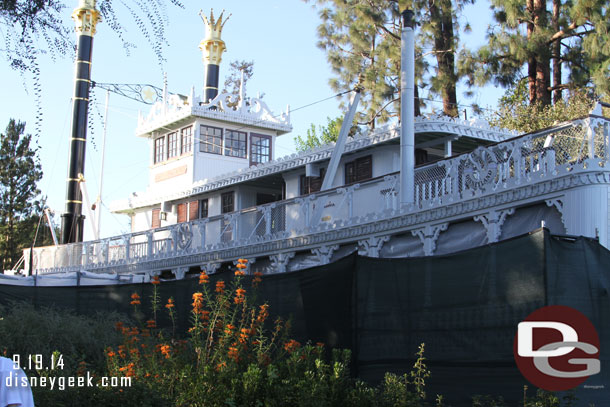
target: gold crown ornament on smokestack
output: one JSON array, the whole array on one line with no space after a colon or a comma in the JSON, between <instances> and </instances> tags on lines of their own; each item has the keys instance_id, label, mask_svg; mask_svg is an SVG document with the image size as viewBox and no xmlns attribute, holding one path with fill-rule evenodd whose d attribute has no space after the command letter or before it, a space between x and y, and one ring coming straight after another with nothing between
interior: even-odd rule
<instances>
[{"instance_id":1,"label":"gold crown ornament on smokestack","mask_svg":"<svg viewBox=\"0 0 610 407\"><path fill-rule=\"evenodd\" d=\"M209 19L201 10L199 14L204 22L206 30L205 38L200 42L199 47L202 52L202 58L205 66L204 87L204 102L206 103L215 98L218 94L219 72L219 66L222 59L222 54L226 49L225 43L221 38L222 29L230 16L223 20L224 9L216 20L214 17L213 10L211 10Z\"/></svg>"},{"instance_id":2,"label":"gold crown ornament on smokestack","mask_svg":"<svg viewBox=\"0 0 610 407\"><path fill-rule=\"evenodd\" d=\"M96 24L100 21L99 12L95 7L96 5L96 0L80 0L77 8L73 12L71 16L75 23L75 30L78 35L83 35L94 36L96 32Z\"/></svg>"}]
</instances>

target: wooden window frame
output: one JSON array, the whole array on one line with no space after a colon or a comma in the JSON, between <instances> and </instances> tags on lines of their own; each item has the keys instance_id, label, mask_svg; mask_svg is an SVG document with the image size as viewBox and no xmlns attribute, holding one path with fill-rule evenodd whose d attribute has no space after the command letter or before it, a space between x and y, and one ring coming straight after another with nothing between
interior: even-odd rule
<instances>
[{"instance_id":1,"label":"wooden window frame","mask_svg":"<svg viewBox=\"0 0 610 407\"><path fill-rule=\"evenodd\" d=\"M248 143L248 133L240 131L227 129L225 132L224 155L226 156L247 159ZM243 141L243 149L240 147ZM243 140L240 139L240 136L243 136ZM237 142L237 147L233 144Z\"/></svg>"},{"instance_id":2,"label":"wooden window frame","mask_svg":"<svg viewBox=\"0 0 610 407\"><path fill-rule=\"evenodd\" d=\"M161 210L160 208L156 208L152 210L151 219L151 229L159 228L160 226L160 214Z\"/></svg>"},{"instance_id":3,"label":"wooden window frame","mask_svg":"<svg viewBox=\"0 0 610 407\"><path fill-rule=\"evenodd\" d=\"M154 143L153 154L153 163L156 164L165 161L165 136L161 136L156 138L155 138L153 142ZM160 146L160 151L159 149Z\"/></svg>"},{"instance_id":4,"label":"wooden window frame","mask_svg":"<svg viewBox=\"0 0 610 407\"><path fill-rule=\"evenodd\" d=\"M179 131L168 133L167 138L167 159L179 156L180 146L180 135Z\"/></svg>"},{"instance_id":5,"label":"wooden window frame","mask_svg":"<svg viewBox=\"0 0 610 407\"><path fill-rule=\"evenodd\" d=\"M188 222L193 221L198 219L199 217L199 200L194 200L189 202L188 203Z\"/></svg>"},{"instance_id":6,"label":"wooden window frame","mask_svg":"<svg viewBox=\"0 0 610 407\"><path fill-rule=\"evenodd\" d=\"M317 192L320 192L326 170L326 168L320 168L320 177L308 177L304 174L301 175L299 181L299 191L300 195L305 195Z\"/></svg>"},{"instance_id":7,"label":"wooden window frame","mask_svg":"<svg viewBox=\"0 0 610 407\"><path fill-rule=\"evenodd\" d=\"M209 202L208 198L204 198L206 199L200 199L199 202L199 217L202 218L207 218L209 215Z\"/></svg>"},{"instance_id":8,"label":"wooden window frame","mask_svg":"<svg viewBox=\"0 0 610 407\"><path fill-rule=\"evenodd\" d=\"M349 162L345 163L345 172L344 177L345 185L351 184L368 180L372 179L372 175L373 159L372 155L367 155L356 159ZM367 161L371 162L365 168L364 166Z\"/></svg>"},{"instance_id":9,"label":"wooden window frame","mask_svg":"<svg viewBox=\"0 0 610 407\"><path fill-rule=\"evenodd\" d=\"M200 152L213 154L222 155L223 151L223 140L224 130L221 128L212 126L204 125L200 125ZM220 135L208 135L204 129L212 129L220 131ZM214 151L217 147L219 151ZM219 141L217 143L213 141ZM210 143L210 139L212 142Z\"/></svg>"},{"instance_id":10,"label":"wooden window frame","mask_svg":"<svg viewBox=\"0 0 610 407\"><path fill-rule=\"evenodd\" d=\"M273 137L269 135L254 133L250 133L250 151L249 160L250 166L256 165L264 163L271 161L273 156L272 152L273 146ZM269 144L267 160L265 161L256 161L253 159L257 156L263 156L257 152L253 151L259 144L254 141L255 138L264 139L268 140Z\"/></svg>"},{"instance_id":11,"label":"wooden window frame","mask_svg":"<svg viewBox=\"0 0 610 407\"><path fill-rule=\"evenodd\" d=\"M230 191L221 194L221 212L222 214L234 212L235 210L235 195L234 191ZM230 197L231 201L230 206L231 210L226 210L226 207L229 205L225 203L225 199L227 199Z\"/></svg>"},{"instance_id":12,"label":"wooden window frame","mask_svg":"<svg viewBox=\"0 0 610 407\"><path fill-rule=\"evenodd\" d=\"M180 137L181 141L180 152L181 155L192 152L192 139L193 129L192 125L184 128L183 127L180 131Z\"/></svg>"}]
</instances>

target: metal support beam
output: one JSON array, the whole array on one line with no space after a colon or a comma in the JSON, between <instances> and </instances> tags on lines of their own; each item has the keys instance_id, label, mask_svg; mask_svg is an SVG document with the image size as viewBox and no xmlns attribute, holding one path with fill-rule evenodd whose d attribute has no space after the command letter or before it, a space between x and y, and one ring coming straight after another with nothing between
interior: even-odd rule
<instances>
[{"instance_id":1,"label":"metal support beam","mask_svg":"<svg viewBox=\"0 0 610 407\"><path fill-rule=\"evenodd\" d=\"M335 147L333 151L329 165L325 174L323 182L321 187L321 191L330 189L336 174L341 157L345 147L346 140L352 125L361 95L359 87L353 91L350 103L350 106L346 115L343 121Z\"/></svg>"}]
</instances>

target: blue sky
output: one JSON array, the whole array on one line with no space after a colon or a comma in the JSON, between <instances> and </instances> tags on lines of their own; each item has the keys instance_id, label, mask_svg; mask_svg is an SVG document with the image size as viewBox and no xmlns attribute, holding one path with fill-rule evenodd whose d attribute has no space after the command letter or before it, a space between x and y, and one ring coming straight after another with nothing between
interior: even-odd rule
<instances>
[{"instance_id":1,"label":"blue sky","mask_svg":"<svg viewBox=\"0 0 610 407\"><path fill-rule=\"evenodd\" d=\"M189 94L192 85L200 95L203 81L203 65L198 45L204 34L204 26L198 14L199 10L220 12L223 8L232 15L222 31L227 48L221 67L221 83L228 72L229 61L238 60L254 60L254 76L248 84L247 94L264 93L264 100L274 112L283 112L288 104L295 109L329 97L334 93L328 85L328 79L332 76L323 52L316 47L316 28L319 22L316 11L300 0L262 0L256 1L214 0L197 2L185 1L186 9L168 8L169 24L164 54L166 60L162 69L148 43L135 26L127 24L126 37L137 46L127 57L117 36L102 22L94 39L92 79L101 83L148 83L162 87L164 69L167 73L169 90L176 93ZM47 54L40 57L42 92L42 131L38 140L44 177L38 186L48 198L48 206L59 214L63 212L67 166L74 70L71 57L53 61ZM107 204L146 188L149 159L148 143L134 135L139 110L145 113L149 107L111 93L102 200ZM28 76L23 77L4 62L0 64L2 96L0 100L0 126L3 132L10 117L27 122L26 132L33 134L36 115L32 79ZM327 118L340 115L337 99L331 99L291 113L293 133L281 137L276 150L276 157L294 153L293 136L304 133L311 123L324 124ZM93 134L88 135L86 177L90 200L95 200L99 186L102 132L105 92L98 89L95 93L97 104L93 107L94 125ZM484 40L488 11L484 2L466 9L466 16L473 27L473 33L464 38L471 46ZM110 214L105 208L102 214L102 237L120 234L129 230L128 217ZM466 104L475 102L491 107L503 91L488 87L469 101L457 95ZM64 19L71 25L70 10L65 10ZM85 238L92 237L87 220Z\"/></svg>"}]
</instances>

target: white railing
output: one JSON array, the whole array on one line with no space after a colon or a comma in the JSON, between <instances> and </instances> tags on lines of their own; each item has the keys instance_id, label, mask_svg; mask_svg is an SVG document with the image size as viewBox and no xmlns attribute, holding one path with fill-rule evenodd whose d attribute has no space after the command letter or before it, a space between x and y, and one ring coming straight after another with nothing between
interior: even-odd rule
<instances>
[{"instance_id":1,"label":"white railing","mask_svg":"<svg viewBox=\"0 0 610 407\"><path fill-rule=\"evenodd\" d=\"M110 267L184 256L227 248L248 246L271 240L302 236L318 231L340 228L371 221L371 214L379 219L398 215L398 173L360 183L255 207L228 214L95 241L33 249L33 269L40 273L68 271L83 269L91 271ZM415 206L403 209L410 212L448 204L555 177L572 171L597 166L605 169L609 154L608 120L588 118L549 130L527 135L485 147L480 147L470 153L418 167L415 173ZM29 264L29 249L24 255Z\"/></svg>"}]
</instances>

